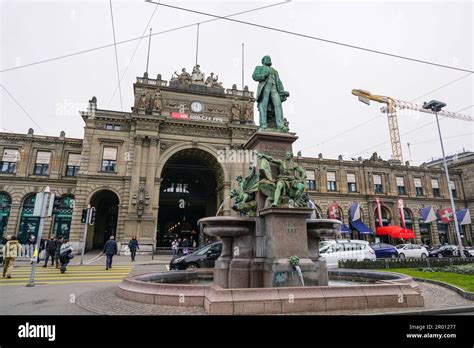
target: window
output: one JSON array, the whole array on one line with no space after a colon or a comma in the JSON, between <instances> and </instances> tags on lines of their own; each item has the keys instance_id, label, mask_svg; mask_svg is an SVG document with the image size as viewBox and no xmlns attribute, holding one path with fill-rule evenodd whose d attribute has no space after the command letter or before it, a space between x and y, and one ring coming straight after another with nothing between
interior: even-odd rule
<instances>
[{"instance_id":1,"label":"window","mask_svg":"<svg viewBox=\"0 0 474 348\"><path fill-rule=\"evenodd\" d=\"M449 183L449 187L451 190L453 198L457 198L457 194L455 185L454 181L450 181Z\"/></svg>"},{"instance_id":2,"label":"window","mask_svg":"<svg viewBox=\"0 0 474 348\"><path fill-rule=\"evenodd\" d=\"M105 129L107 130L111 130L120 131L121 129L121 125L111 124L106 124L106 125Z\"/></svg>"},{"instance_id":3,"label":"window","mask_svg":"<svg viewBox=\"0 0 474 348\"><path fill-rule=\"evenodd\" d=\"M439 183L438 179L431 179L431 183L433 195L435 197L440 197Z\"/></svg>"},{"instance_id":4,"label":"window","mask_svg":"<svg viewBox=\"0 0 474 348\"><path fill-rule=\"evenodd\" d=\"M79 171L81 159L81 154L69 154L68 159L68 161L66 169L66 176L71 177L72 177L76 176Z\"/></svg>"},{"instance_id":5,"label":"window","mask_svg":"<svg viewBox=\"0 0 474 348\"><path fill-rule=\"evenodd\" d=\"M356 178L354 173L347 173L347 180L348 188L348 192L357 192Z\"/></svg>"},{"instance_id":6,"label":"window","mask_svg":"<svg viewBox=\"0 0 474 348\"><path fill-rule=\"evenodd\" d=\"M336 181L335 176L336 178L336 173L334 172L327 172L327 190L330 191L336 191L337 189Z\"/></svg>"},{"instance_id":7,"label":"window","mask_svg":"<svg viewBox=\"0 0 474 348\"><path fill-rule=\"evenodd\" d=\"M307 184L307 188L310 190L316 190L315 176L314 171L306 171Z\"/></svg>"},{"instance_id":8,"label":"window","mask_svg":"<svg viewBox=\"0 0 474 348\"><path fill-rule=\"evenodd\" d=\"M0 172L3 173L14 174L16 171L16 164L19 160L19 151L16 149L4 149L2 158L2 162L0 164Z\"/></svg>"},{"instance_id":9,"label":"window","mask_svg":"<svg viewBox=\"0 0 474 348\"><path fill-rule=\"evenodd\" d=\"M381 175L374 174L373 176L374 186L374 192L377 193L383 193L383 189Z\"/></svg>"},{"instance_id":10,"label":"window","mask_svg":"<svg viewBox=\"0 0 474 348\"><path fill-rule=\"evenodd\" d=\"M416 191L416 196L423 196L423 190L422 185L421 178L414 178L415 189Z\"/></svg>"},{"instance_id":11,"label":"window","mask_svg":"<svg viewBox=\"0 0 474 348\"><path fill-rule=\"evenodd\" d=\"M34 172L35 175L48 175L49 173L49 167L51 155L51 152L47 151L38 151L37 154Z\"/></svg>"},{"instance_id":12,"label":"window","mask_svg":"<svg viewBox=\"0 0 474 348\"><path fill-rule=\"evenodd\" d=\"M396 178L396 182L398 190L398 194L401 195L406 195L406 193L404 181L404 177L398 176Z\"/></svg>"},{"instance_id":13,"label":"window","mask_svg":"<svg viewBox=\"0 0 474 348\"><path fill-rule=\"evenodd\" d=\"M103 151L103 155L102 162L101 170L105 172L116 172L117 160L117 148L113 147L104 147Z\"/></svg>"}]
</instances>

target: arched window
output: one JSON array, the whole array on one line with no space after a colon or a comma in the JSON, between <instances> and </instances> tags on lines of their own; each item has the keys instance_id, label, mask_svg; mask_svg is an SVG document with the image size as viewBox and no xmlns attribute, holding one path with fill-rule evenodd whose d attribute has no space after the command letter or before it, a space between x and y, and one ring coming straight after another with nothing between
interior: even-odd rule
<instances>
[{"instance_id":1,"label":"arched window","mask_svg":"<svg viewBox=\"0 0 474 348\"><path fill-rule=\"evenodd\" d=\"M11 198L8 194L4 192L0 192L0 236L4 236L8 222L11 206L11 202L12 202Z\"/></svg>"},{"instance_id":2,"label":"arched window","mask_svg":"<svg viewBox=\"0 0 474 348\"><path fill-rule=\"evenodd\" d=\"M407 229L413 230L414 219L413 214L409 209L405 208L403 209L405 221L405 225ZM400 220L400 225L402 225L402 223Z\"/></svg>"},{"instance_id":3,"label":"arched window","mask_svg":"<svg viewBox=\"0 0 474 348\"><path fill-rule=\"evenodd\" d=\"M381 206L381 208L382 222L383 226L387 226L391 225L392 218L390 210L386 207L385 206ZM377 207L374 212L374 217L377 228L379 225L380 227L379 222L378 212Z\"/></svg>"},{"instance_id":4,"label":"arched window","mask_svg":"<svg viewBox=\"0 0 474 348\"><path fill-rule=\"evenodd\" d=\"M40 217L34 217L33 214L35 203L36 194L32 193L27 196L26 197L23 202L22 207L20 218L20 225L18 233L18 239L21 244L25 244L29 237L33 235L37 237L39 225Z\"/></svg>"}]
</instances>

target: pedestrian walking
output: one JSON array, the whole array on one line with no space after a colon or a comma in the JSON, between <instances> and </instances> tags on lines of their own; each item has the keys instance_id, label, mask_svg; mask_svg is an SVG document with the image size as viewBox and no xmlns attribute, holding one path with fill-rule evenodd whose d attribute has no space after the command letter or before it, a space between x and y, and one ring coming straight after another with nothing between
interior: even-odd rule
<instances>
[{"instance_id":1,"label":"pedestrian walking","mask_svg":"<svg viewBox=\"0 0 474 348\"><path fill-rule=\"evenodd\" d=\"M183 241L183 255L187 255L189 252L189 248L188 250L189 244L187 238L184 238Z\"/></svg>"},{"instance_id":2,"label":"pedestrian walking","mask_svg":"<svg viewBox=\"0 0 474 348\"><path fill-rule=\"evenodd\" d=\"M54 257L56 268L57 269L59 268L60 262L60 249L62 245L63 241L62 237L61 239L57 238L55 240L56 247Z\"/></svg>"},{"instance_id":3,"label":"pedestrian walking","mask_svg":"<svg viewBox=\"0 0 474 348\"><path fill-rule=\"evenodd\" d=\"M136 236L132 236L132 239L129 241L128 246L130 250L131 254L131 261L133 262L135 261L135 257L137 249L139 249L139 245Z\"/></svg>"},{"instance_id":4,"label":"pedestrian walking","mask_svg":"<svg viewBox=\"0 0 474 348\"><path fill-rule=\"evenodd\" d=\"M28 240L27 239L27 244L26 257L31 258L32 258L31 263L33 263L34 251L36 243L36 237L33 235L32 234Z\"/></svg>"},{"instance_id":5,"label":"pedestrian walking","mask_svg":"<svg viewBox=\"0 0 474 348\"><path fill-rule=\"evenodd\" d=\"M51 266L55 265L54 264L55 256L57 245L55 240L54 237L51 237L50 239L46 241L45 250L45 263L43 266L43 267L47 267L48 262L50 257L51 257Z\"/></svg>"},{"instance_id":6,"label":"pedestrian walking","mask_svg":"<svg viewBox=\"0 0 474 348\"><path fill-rule=\"evenodd\" d=\"M174 240L171 245L173 254L173 257L177 256L178 252L179 244L177 240L178 239L174 239Z\"/></svg>"},{"instance_id":7,"label":"pedestrian walking","mask_svg":"<svg viewBox=\"0 0 474 348\"><path fill-rule=\"evenodd\" d=\"M16 258L21 256L22 248L21 244L20 244L15 236L9 236L9 234L6 238L7 241L3 248L4 261L3 268L3 277L11 278L11 276Z\"/></svg>"},{"instance_id":8,"label":"pedestrian walking","mask_svg":"<svg viewBox=\"0 0 474 348\"><path fill-rule=\"evenodd\" d=\"M71 259L74 257L73 253L73 249L68 240L66 239L65 239L62 244L60 248L60 254L61 270L60 268L61 273L65 273L66 272L66 268Z\"/></svg>"},{"instance_id":9,"label":"pedestrian walking","mask_svg":"<svg viewBox=\"0 0 474 348\"><path fill-rule=\"evenodd\" d=\"M104 247L103 252L106 256L106 270L113 267L112 266L112 260L114 255L118 252L117 248L117 244L114 239L114 236L110 236L110 239L105 243Z\"/></svg>"}]
</instances>

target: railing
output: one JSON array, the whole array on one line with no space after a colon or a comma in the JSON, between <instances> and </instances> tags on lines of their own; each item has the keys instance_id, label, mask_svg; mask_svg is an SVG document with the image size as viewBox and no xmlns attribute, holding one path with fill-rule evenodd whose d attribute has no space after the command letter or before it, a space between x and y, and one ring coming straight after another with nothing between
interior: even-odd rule
<instances>
[{"instance_id":1,"label":"railing","mask_svg":"<svg viewBox=\"0 0 474 348\"><path fill-rule=\"evenodd\" d=\"M468 257L464 258L458 257L445 258L430 257L426 258L417 258L395 259L379 259L358 261L356 260L339 260L339 268L364 269L374 269L407 268L422 268L439 267L457 265L471 264L474 263L474 257Z\"/></svg>"}]
</instances>

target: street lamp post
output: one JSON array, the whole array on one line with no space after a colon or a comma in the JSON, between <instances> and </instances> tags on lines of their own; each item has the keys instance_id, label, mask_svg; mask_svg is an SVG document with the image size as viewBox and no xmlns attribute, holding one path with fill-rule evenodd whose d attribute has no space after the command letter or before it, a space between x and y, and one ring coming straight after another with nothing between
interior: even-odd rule
<instances>
[{"instance_id":1,"label":"street lamp post","mask_svg":"<svg viewBox=\"0 0 474 348\"><path fill-rule=\"evenodd\" d=\"M456 235L457 235L459 252L461 257L463 258L465 257L457 218L453 195L452 196L452 191L450 185L450 179L447 164L441 132L438 117L438 113L442 108L446 106L446 104L442 102L434 100L429 101L431 102L426 102L422 105L424 109L431 109L435 113L437 125L441 147L446 178L447 180L449 197L450 197L451 206L453 213Z\"/></svg>"}]
</instances>

